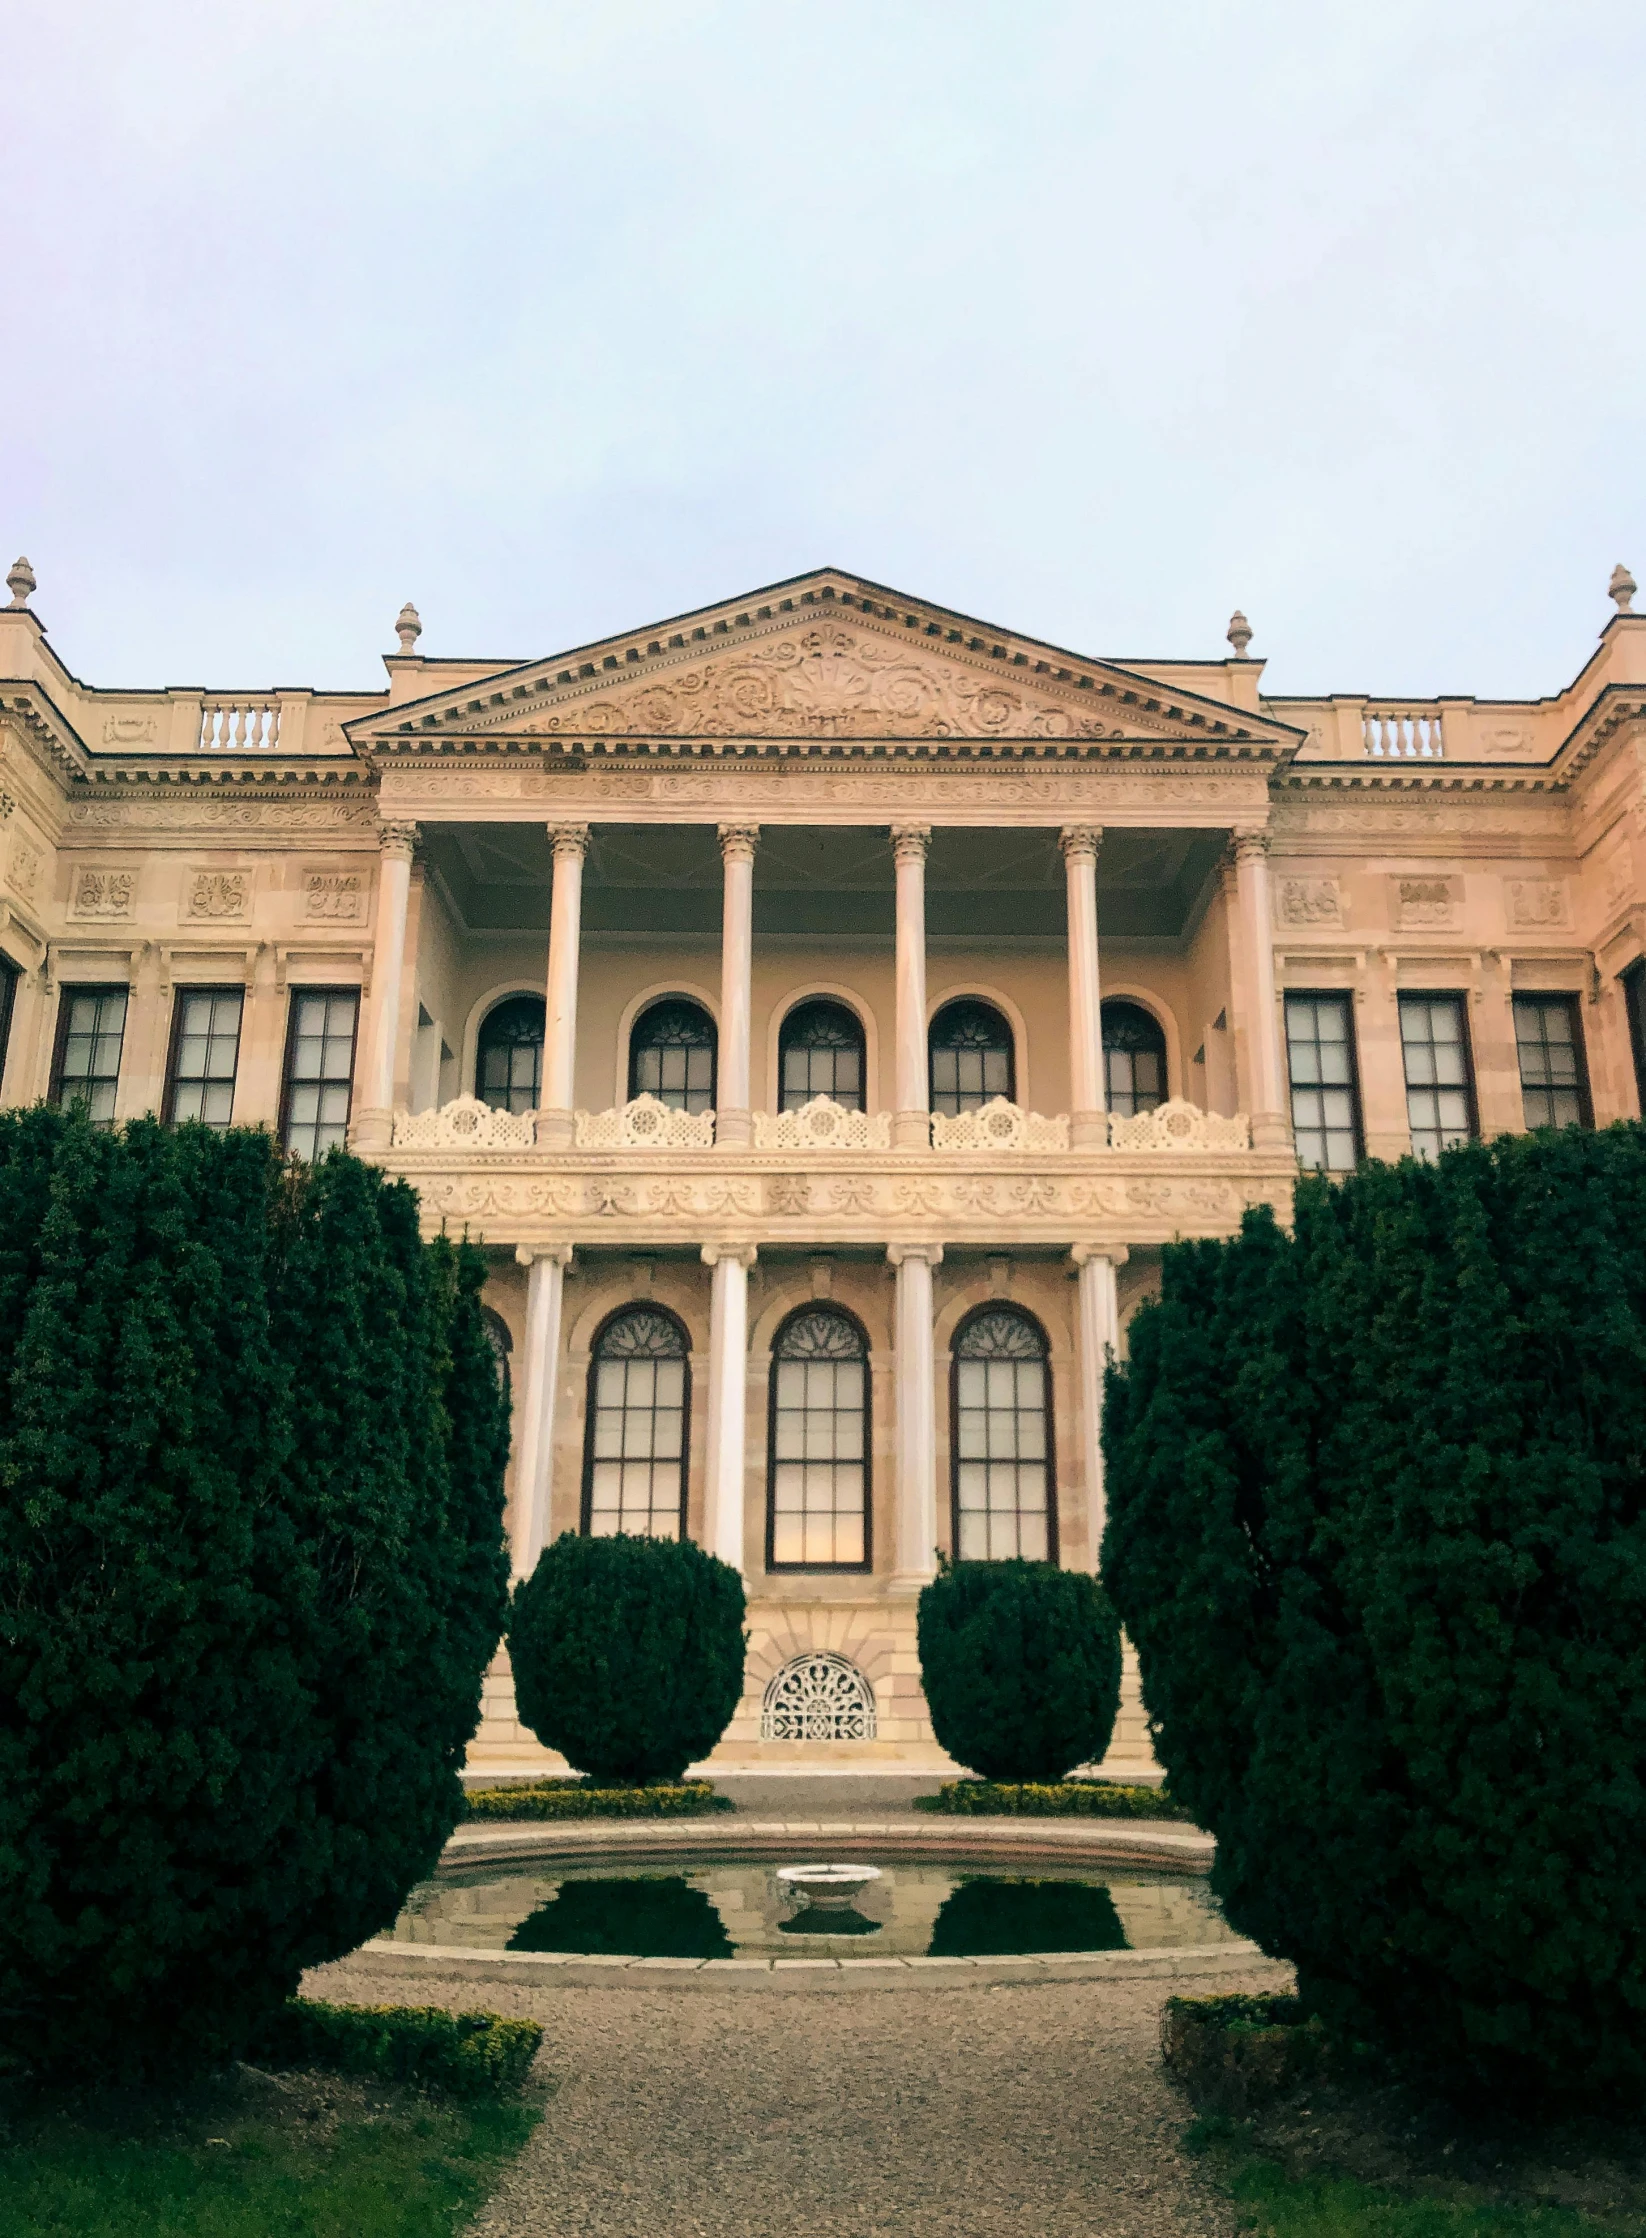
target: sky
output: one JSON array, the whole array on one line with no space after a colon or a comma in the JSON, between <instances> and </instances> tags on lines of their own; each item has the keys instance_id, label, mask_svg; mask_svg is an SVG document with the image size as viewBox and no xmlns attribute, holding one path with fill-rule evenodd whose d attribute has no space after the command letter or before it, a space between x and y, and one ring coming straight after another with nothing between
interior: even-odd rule
<instances>
[{"instance_id":1,"label":"sky","mask_svg":"<svg viewBox=\"0 0 1646 2238\"><path fill-rule=\"evenodd\" d=\"M421 609L424 654L530 659L829 564L1094 656L1219 658L1233 607L1249 615L1268 690L1519 696L1558 691L1593 650L1615 561L1646 577L1646 285L1646 16L1581 0L1175 0L883 0L791 8L740 0L233 0L0 0L8 219L0 300L0 545L33 561L36 608L69 669L96 684L376 688L402 600Z\"/></svg>"}]
</instances>

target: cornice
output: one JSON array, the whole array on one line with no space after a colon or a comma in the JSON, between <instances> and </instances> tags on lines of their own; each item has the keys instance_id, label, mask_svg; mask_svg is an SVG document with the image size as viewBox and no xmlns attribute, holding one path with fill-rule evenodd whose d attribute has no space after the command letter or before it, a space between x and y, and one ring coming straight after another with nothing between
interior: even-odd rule
<instances>
[{"instance_id":1,"label":"cornice","mask_svg":"<svg viewBox=\"0 0 1646 2238\"><path fill-rule=\"evenodd\" d=\"M61 783L84 778L91 764L87 749L77 730L38 682L30 679L0 679L0 718L10 723L40 762Z\"/></svg>"}]
</instances>

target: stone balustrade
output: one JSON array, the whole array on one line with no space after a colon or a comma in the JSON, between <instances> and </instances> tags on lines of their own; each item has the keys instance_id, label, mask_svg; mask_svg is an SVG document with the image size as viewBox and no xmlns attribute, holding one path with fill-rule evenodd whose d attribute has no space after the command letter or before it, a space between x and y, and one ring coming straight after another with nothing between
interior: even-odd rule
<instances>
[{"instance_id":1,"label":"stone balustrade","mask_svg":"<svg viewBox=\"0 0 1646 2238\"><path fill-rule=\"evenodd\" d=\"M277 698L238 700L208 700L201 705L200 751L272 750L279 745L282 708Z\"/></svg>"},{"instance_id":2,"label":"stone balustrade","mask_svg":"<svg viewBox=\"0 0 1646 2238\"><path fill-rule=\"evenodd\" d=\"M1444 759L1444 726L1442 710L1437 704L1398 707L1368 705L1361 715L1366 758L1391 760Z\"/></svg>"}]
</instances>

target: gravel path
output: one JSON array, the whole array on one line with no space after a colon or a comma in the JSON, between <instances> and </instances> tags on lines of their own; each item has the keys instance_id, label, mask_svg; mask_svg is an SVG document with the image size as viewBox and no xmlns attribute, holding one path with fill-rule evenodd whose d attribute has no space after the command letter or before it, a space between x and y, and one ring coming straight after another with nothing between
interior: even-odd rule
<instances>
[{"instance_id":1,"label":"gravel path","mask_svg":"<svg viewBox=\"0 0 1646 2238\"><path fill-rule=\"evenodd\" d=\"M547 2027L542 2062L557 2084L543 2124L472 2232L472 2238L778 2238L791 2228L816 2238L1178 2238L1232 2238L1236 2217L1177 2146L1189 2112L1159 2069L1158 2014L1169 1985L1157 1982L750 1995L466 1984L456 1976L419 1981L417 2000L529 2013ZM342 1963L308 1977L309 1993L368 2003L383 1998L382 1980ZM1281 1970L1265 1967L1207 1988L1273 1988Z\"/></svg>"}]
</instances>

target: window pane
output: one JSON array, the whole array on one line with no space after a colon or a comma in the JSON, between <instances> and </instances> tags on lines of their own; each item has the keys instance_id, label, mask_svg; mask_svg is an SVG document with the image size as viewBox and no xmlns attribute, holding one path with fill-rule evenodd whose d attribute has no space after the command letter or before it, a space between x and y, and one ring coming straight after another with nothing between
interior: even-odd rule
<instances>
[{"instance_id":1,"label":"window pane","mask_svg":"<svg viewBox=\"0 0 1646 2238\"><path fill-rule=\"evenodd\" d=\"M780 1035L781 1109L794 1110L820 1094L850 1109L862 1109L863 1047L861 1029L855 1016L844 1005L826 1000L801 1004L785 1018Z\"/></svg>"},{"instance_id":2,"label":"window pane","mask_svg":"<svg viewBox=\"0 0 1646 2238\"><path fill-rule=\"evenodd\" d=\"M1443 1149L1474 1138L1472 1100L1469 1094L1466 1031L1461 996L1402 996L1399 1004L1409 1123L1414 1155L1435 1158Z\"/></svg>"},{"instance_id":3,"label":"window pane","mask_svg":"<svg viewBox=\"0 0 1646 2238\"><path fill-rule=\"evenodd\" d=\"M170 1107L173 1120L193 1119L224 1129L231 1121L243 1006L241 990L179 990Z\"/></svg>"},{"instance_id":4,"label":"window pane","mask_svg":"<svg viewBox=\"0 0 1646 2238\"><path fill-rule=\"evenodd\" d=\"M772 1566L861 1567L866 1559L867 1470L866 1465L866 1368L861 1337L854 1324L839 1312L816 1306L790 1319L778 1341L771 1385L772 1476L769 1491Z\"/></svg>"},{"instance_id":5,"label":"window pane","mask_svg":"<svg viewBox=\"0 0 1646 2238\"><path fill-rule=\"evenodd\" d=\"M1006 1020L991 1005L975 1001L960 1001L946 1005L933 1020L930 1037L930 1089L932 1109L951 1115L976 1108L995 1096L1010 1097L1012 1089L1012 1036Z\"/></svg>"},{"instance_id":6,"label":"window pane","mask_svg":"<svg viewBox=\"0 0 1646 2238\"><path fill-rule=\"evenodd\" d=\"M127 988L66 989L57 1102L66 1107L80 1101L86 1104L92 1121L99 1126L112 1125L128 1002Z\"/></svg>"},{"instance_id":7,"label":"window pane","mask_svg":"<svg viewBox=\"0 0 1646 2238\"><path fill-rule=\"evenodd\" d=\"M1528 1128L1590 1124L1576 999L1566 995L1515 995L1513 1004L1525 1123Z\"/></svg>"},{"instance_id":8,"label":"window pane","mask_svg":"<svg viewBox=\"0 0 1646 2238\"><path fill-rule=\"evenodd\" d=\"M608 1323L598 1340L589 1387L590 1401L586 1431L587 1531L594 1535L624 1534L679 1538L685 1489L687 1370L684 1339L672 1318L652 1307L630 1307Z\"/></svg>"},{"instance_id":9,"label":"window pane","mask_svg":"<svg viewBox=\"0 0 1646 2238\"><path fill-rule=\"evenodd\" d=\"M542 998L518 995L496 1005L482 1022L476 1051L476 1096L493 1107L521 1114L537 1108L540 1095L545 1006Z\"/></svg>"},{"instance_id":10,"label":"window pane","mask_svg":"<svg viewBox=\"0 0 1646 2238\"><path fill-rule=\"evenodd\" d=\"M1350 996L1337 994L1287 994L1285 1010L1294 1135L1299 1162L1304 1168L1332 1172L1352 1171L1359 1157L1360 1121L1354 1078Z\"/></svg>"},{"instance_id":11,"label":"window pane","mask_svg":"<svg viewBox=\"0 0 1646 2238\"><path fill-rule=\"evenodd\" d=\"M286 1116L285 1147L289 1153L312 1160L346 1139L349 1115L358 999L355 989L337 990L301 990L294 995L285 1101Z\"/></svg>"},{"instance_id":12,"label":"window pane","mask_svg":"<svg viewBox=\"0 0 1646 2238\"><path fill-rule=\"evenodd\" d=\"M955 1363L954 1537L962 1559L1050 1559L1052 1491L1049 1466L1048 1383L1044 1341L1035 1323L1017 1309L1003 1306L982 1311L964 1326L957 1341Z\"/></svg>"},{"instance_id":13,"label":"window pane","mask_svg":"<svg viewBox=\"0 0 1646 2238\"><path fill-rule=\"evenodd\" d=\"M713 1108L715 1039L714 1022L700 1005L685 1001L670 1001L652 1005L636 1024L631 1042L630 1095L650 1094L672 1108L700 1112Z\"/></svg>"},{"instance_id":14,"label":"window pane","mask_svg":"<svg viewBox=\"0 0 1646 2238\"><path fill-rule=\"evenodd\" d=\"M1165 1036L1153 1016L1135 1002L1116 1000L1101 1005L1106 1094L1109 1110L1124 1117L1156 1108L1166 1099Z\"/></svg>"}]
</instances>

